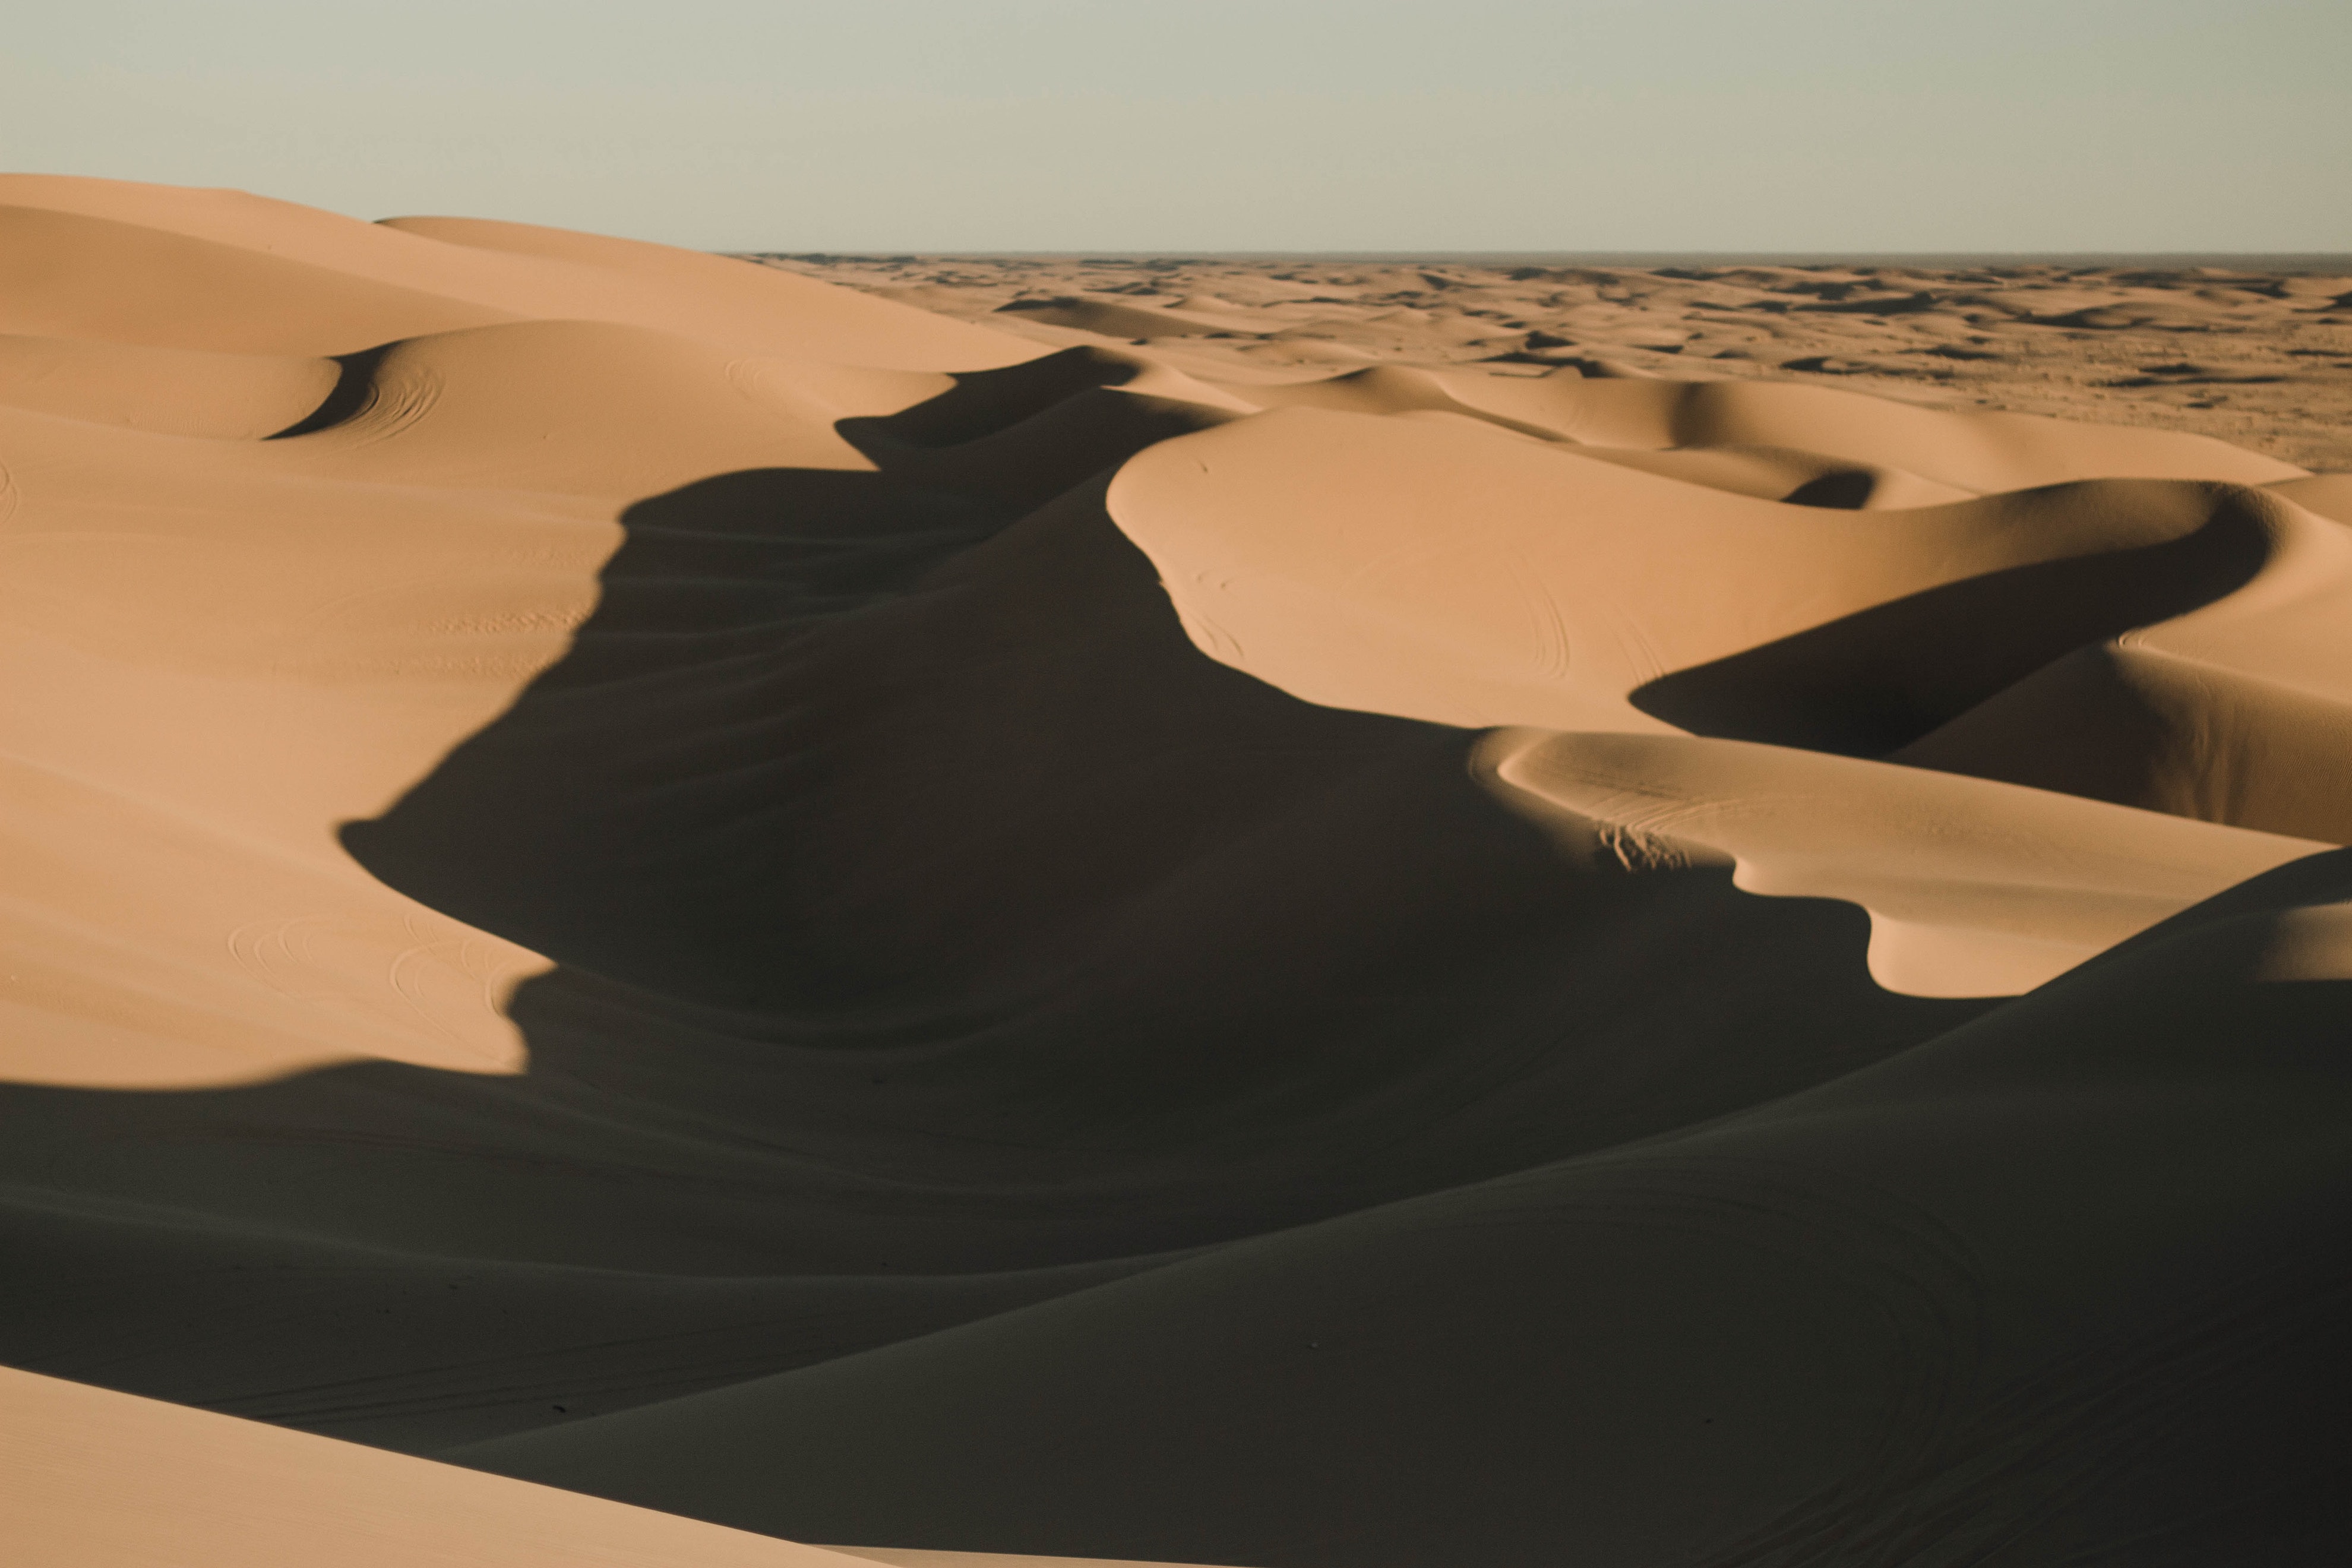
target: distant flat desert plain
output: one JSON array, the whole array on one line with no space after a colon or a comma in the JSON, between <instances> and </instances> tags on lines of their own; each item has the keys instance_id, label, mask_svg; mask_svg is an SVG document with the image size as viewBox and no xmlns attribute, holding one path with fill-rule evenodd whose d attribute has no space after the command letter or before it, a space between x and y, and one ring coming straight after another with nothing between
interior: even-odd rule
<instances>
[{"instance_id":1,"label":"distant flat desert plain","mask_svg":"<svg viewBox=\"0 0 2352 1568\"><path fill-rule=\"evenodd\" d=\"M0 216L0 1561L51 1567L1195 1564L1248 1568L2335 1568L2352 1547L2352 260L725 257L483 218L354 219L236 192L7 175Z\"/></svg>"}]
</instances>

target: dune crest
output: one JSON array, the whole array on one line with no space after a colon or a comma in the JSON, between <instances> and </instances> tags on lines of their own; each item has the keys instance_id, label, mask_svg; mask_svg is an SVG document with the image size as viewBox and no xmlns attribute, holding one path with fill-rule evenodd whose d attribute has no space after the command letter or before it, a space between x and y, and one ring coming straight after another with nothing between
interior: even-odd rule
<instances>
[{"instance_id":1,"label":"dune crest","mask_svg":"<svg viewBox=\"0 0 2352 1568\"><path fill-rule=\"evenodd\" d=\"M2217 828L2036 790L1736 742L1649 736L1539 734L1517 745L1500 734L1491 764L1499 781L1616 831L1636 854L1660 855L1659 843L1696 846L1733 858L1737 886L1760 894L1839 898L1861 904L1872 915L1871 974L1886 988L1920 995L2001 995L2031 990L2220 890L2332 845Z\"/></svg>"},{"instance_id":2,"label":"dune crest","mask_svg":"<svg viewBox=\"0 0 2352 1568\"><path fill-rule=\"evenodd\" d=\"M12 175L0 193L0 1237L24 1288L0 1306L11 1522L76 1563L342 1560L1215 1563L1263 1568L1698 1564L2326 1562L2352 1531L2339 1475L2352 916L2352 535L2318 436L2287 457L2179 428L1954 405L1857 357L1877 342L1987 388L2047 346L2231 328L2134 393L2184 413L2270 332L2291 356L2352 297L2306 278L1655 269L1069 264L1051 289L1003 286L1015 264L798 270L482 219L352 220L236 194ZM1790 355L1767 376L1707 355L1769 339Z\"/></svg>"}]
</instances>

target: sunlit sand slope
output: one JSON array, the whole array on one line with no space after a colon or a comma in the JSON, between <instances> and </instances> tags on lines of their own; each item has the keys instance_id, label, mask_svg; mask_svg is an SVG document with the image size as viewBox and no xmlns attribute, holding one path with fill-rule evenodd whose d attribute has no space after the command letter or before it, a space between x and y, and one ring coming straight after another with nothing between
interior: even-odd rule
<instances>
[{"instance_id":1,"label":"sunlit sand slope","mask_svg":"<svg viewBox=\"0 0 2352 1568\"><path fill-rule=\"evenodd\" d=\"M0 1529L13 1563L100 1568L242 1568L331 1563L353 1568L411 1568L425 1563L455 1568L855 1568L855 1558L328 1439L16 1372L0 1372Z\"/></svg>"},{"instance_id":2,"label":"sunlit sand slope","mask_svg":"<svg viewBox=\"0 0 2352 1568\"><path fill-rule=\"evenodd\" d=\"M1420 326L1364 310L1352 360L1251 357L1249 293L1046 303L983 326L746 262L493 222L351 220L231 194L26 177L0 181L0 1361L214 1415L20 1377L24 1401L142 1467L163 1529L245 1444L305 1514L306 1467L373 1464L335 1436L917 1566L965 1552L1295 1568L1547 1563L2333 1563L2352 1536L2332 1424L2352 1382L2341 1339L2352 999L2352 550L2336 476L2190 433L1924 406L1819 384L1633 378L1580 364L1405 352ZM101 1480L39 1497L45 1529L110 1531ZM378 1456L385 1510L458 1473ZM519 1531L561 1497L475 1478Z\"/></svg>"},{"instance_id":3,"label":"sunlit sand slope","mask_svg":"<svg viewBox=\"0 0 2352 1568\"><path fill-rule=\"evenodd\" d=\"M274 1563L410 1568L421 1563L459 1568L845 1568L874 1561L902 1568L1109 1568L1109 1564L1059 1558L870 1548L824 1550L401 1456L23 1373L0 1371L0 1531L14 1562L91 1568L257 1568Z\"/></svg>"}]
</instances>

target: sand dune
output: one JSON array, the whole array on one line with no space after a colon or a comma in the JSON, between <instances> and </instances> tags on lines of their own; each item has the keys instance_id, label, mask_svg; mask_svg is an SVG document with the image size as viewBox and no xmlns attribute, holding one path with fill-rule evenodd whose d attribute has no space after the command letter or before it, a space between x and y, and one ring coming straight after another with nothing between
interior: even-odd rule
<instances>
[{"instance_id":1,"label":"sand dune","mask_svg":"<svg viewBox=\"0 0 2352 1568\"><path fill-rule=\"evenodd\" d=\"M2352 537L2330 435L2180 388L2295 386L2315 422L2347 384L2314 354L2352 288L2301 275L960 263L772 266L475 219L365 224L240 195L23 176L0 181L0 1228L18 1288L0 1306L9 1500L49 1562L389 1560L974 1563L1064 1558L1296 1568L1544 1563L2330 1563L2352 1536L2340 1473L2347 983L2352 981ZM2000 398L2061 342L2075 371L2191 332L2143 385Z\"/></svg>"},{"instance_id":2,"label":"sand dune","mask_svg":"<svg viewBox=\"0 0 2352 1568\"><path fill-rule=\"evenodd\" d=\"M2221 889L2330 846L2148 816L2059 794L1746 742L1679 737L1540 733L1521 746L1504 739L1493 761L1498 779L1587 823L1607 825L1617 851L1633 858L1672 858L1695 847L1732 859L1737 886L1762 895L1839 898L1863 906L1871 914L1870 971L1882 986L1921 995L1998 995L2027 992Z\"/></svg>"},{"instance_id":3,"label":"sand dune","mask_svg":"<svg viewBox=\"0 0 2352 1568\"><path fill-rule=\"evenodd\" d=\"M528 1568L534 1564L662 1568L839 1568L867 1561L919 1568L1100 1568L1071 1560L925 1551L822 1550L180 1407L15 1372L0 1372L0 1527L16 1559L28 1563L168 1563L186 1568L231 1568L268 1561Z\"/></svg>"},{"instance_id":4,"label":"sand dune","mask_svg":"<svg viewBox=\"0 0 2352 1568\"><path fill-rule=\"evenodd\" d=\"M837 1554L409 1458L15 1372L0 1372L0 1524L21 1563L164 1563L225 1568L272 1561L400 1565L426 1562L501 1568L564 1564L835 1568L850 1560Z\"/></svg>"},{"instance_id":5,"label":"sand dune","mask_svg":"<svg viewBox=\"0 0 2352 1568\"><path fill-rule=\"evenodd\" d=\"M2328 1435L2350 1371L2333 1326L2343 1289L2341 992L2274 978L2291 922L2352 893L2341 855L2251 900L1837 1083L1686 1132L1244 1243L1124 1282L824 1366L459 1452L468 1462L745 1526L854 1537L889 1528L1052 1551L1113 1539L1138 1552L1321 1563L1443 1561L1474 1537L1485 1561L1540 1562L1568 1541L1596 1562L1818 1562L1861 1549L1889 1561L2059 1562L2085 1548L2129 1542L2142 1562L2319 1561L2341 1541L2340 1452Z\"/></svg>"},{"instance_id":6,"label":"sand dune","mask_svg":"<svg viewBox=\"0 0 2352 1568\"><path fill-rule=\"evenodd\" d=\"M1625 265L1309 258L776 257L769 263L1057 346L1142 340L1158 358L1267 382L1367 367L1569 366L1590 377L1796 384L1859 390L1897 399L2203 434L2310 468L2351 469L2352 258L2320 258L2319 269L2275 272L2207 265L2048 261ZM1131 331L1059 320L1091 306L1185 313L1212 299L1221 336L1141 323ZM1817 422L1805 435L1825 444L1839 438Z\"/></svg>"}]
</instances>

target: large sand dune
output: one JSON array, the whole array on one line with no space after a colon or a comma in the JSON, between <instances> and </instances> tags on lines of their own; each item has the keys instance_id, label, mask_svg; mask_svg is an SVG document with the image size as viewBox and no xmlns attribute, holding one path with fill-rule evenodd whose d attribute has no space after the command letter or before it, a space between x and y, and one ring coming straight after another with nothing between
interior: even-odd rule
<instances>
[{"instance_id":1,"label":"large sand dune","mask_svg":"<svg viewBox=\"0 0 2352 1568\"><path fill-rule=\"evenodd\" d=\"M2341 1316L2352 1274L2352 507L2316 434L2225 442L2153 386L2114 424L1924 395L1917 378L1703 373L1698 315L1788 334L1899 330L1965 366L2045 334L2224 333L2241 357L2343 324L2352 280L2280 276L1968 279L1782 269L1539 282L1565 303L1507 343L1478 337L1506 282L1424 270L1445 311L1237 265L1192 290L849 269L861 292L785 268L493 222L351 220L235 195L20 176L0 181L0 1213L6 1497L48 1563L241 1562L379 1560L835 1563L803 1541L925 1568L968 1552L1300 1568L1494 1564L2334 1564L2352 1547Z\"/></svg>"}]
</instances>

